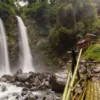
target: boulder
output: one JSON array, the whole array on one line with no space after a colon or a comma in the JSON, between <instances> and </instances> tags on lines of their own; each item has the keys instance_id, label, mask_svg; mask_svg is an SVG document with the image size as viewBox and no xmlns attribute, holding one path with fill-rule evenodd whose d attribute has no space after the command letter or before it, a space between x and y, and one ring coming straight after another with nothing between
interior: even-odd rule
<instances>
[{"instance_id":1,"label":"boulder","mask_svg":"<svg viewBox=\"0 0 100 100\"><path fill-rule=\"evenodd\" d=\"M64 89L66 82L66 80L67 74L63 73L56 73L52 75L49 81L49 83L54 91L58 92L62 92Z\"/></svg>"},{"instance_id":2,"label":"boulder","mask_svg":"<svg viewBox=\"0 0 100 100\"><path fill-rule=\"evenodd\" d=\"M21 73L16 75L16 80L21 82L25 82L29 80L32 76L32 73Z\"/></svg>"},{"instance_id":3,"label":"boulder","mask_svg":"<svg viewBox=\"0 0 100 100\"><path fill-rule=\"evenodd\" d=\"M20 69L18 69L16 73L17 74L22 74L22 70Z\"/></svg>"},{"instance_id":4,"label":"boulder","mask_svg":"<svg viewBox=\"0 0 100 100\"><path fill-rule=\"evenodd\" d=\"M29 93L25 99L26 100L35 100L39 97L36 96L32 93L30 93L30 95Z\"/></svg>"},{"instance_id":5,"label":"boulder","mask_svg":"<svg viewBox=\"0 0 100 100\"><path fill-rule=\"evenodd\" d=\"M1 81L6 81L7 83L7 81L11 82L15 82L15 80L16 80L14 76L7 75L3 75L1 79Z\"/></svg>"},{"instance_id":6,"label":"boulder","mask_svg":"<svg viewBox=\"0 0 100 100\"><path fill-rule=\"evenodd\" d=\"M48 93L43 97L43 100L61 100L61 98L56 95L54 91L52 91Z\"/></svg>"},{"instance_id":7,"label":"boulder","mask_svg":"<svg viewBox=\"0 0 100 100\"><path fill-rule=\"evenodd\" d=\"M22 91L21 96L23 96L27 94L28 92L28 88L23 88Z\"/></svg>"},{"instance_id":8,"label":"boulder","mask_svg":"<svg viewBox=\"0 0 100 100\"><path fill-rule=\"evenodd\" d=\"M21 82L17 82L12 85L15 85L19 87L24 87L25 85L25 84Z\"/></svg>"},{"instance_id":9,"label":"boulder","mask_svg":"<svg viewBox=\"0 0 100 100\"><path fill-rule=\"evenodd\" d=\"M28 83L30 82L25 82L25 87L30 88L32 88L32 84Z\"/></svg>"}]
</instances>

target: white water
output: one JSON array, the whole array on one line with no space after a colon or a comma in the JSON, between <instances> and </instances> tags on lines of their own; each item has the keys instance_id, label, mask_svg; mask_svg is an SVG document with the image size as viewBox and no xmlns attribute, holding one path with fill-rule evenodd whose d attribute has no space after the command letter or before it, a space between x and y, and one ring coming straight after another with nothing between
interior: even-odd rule
<instances>
[{"instance_id":1,"label":"white water","mask_svg":"<svg viewBox=\"0 0 100 100\"><path fill-rule=\"evenodd\" d=\"M20 37L20 48L21 52L20 59L21 63L20 61L20 67L22 67L23 72L27 72L34 71L32 61L32 57L30 51L28 40L27 34L27 30L22 20L19 16L15 16L17 17L19 31Z\"/></svg>"},{"instance_id":2,"label":"white water","mask_svg":"<svg viewBox=\"0 0 100 100\"><path fill-rule=\"evenodd\" d=\"M0 82L0 100L27 100L25 98L29 96L30 92L31 93L35 95L41 96L41 97L45 95L46 95L46 91L35 91L37 92L33 91L35 92L28 91L26 95L22 96L21 95L23 87L18 87L9 83ZM19 99L16 98L17 96L18 98Z\"/></svg>"},{"instance_id":3,"label":"white water","mask_svg":"<svg viewBox=\"0 0 100 100\"><path fill-rule=\"evenodd\" d=\"M21 87L16 87L15 85L9 84L7 83L0 82L0 100L18 100L18 99L16 99L16 95L20 95L21 94L22 88ZM21 99L21 100L24 100L24 99ZM4 88L6 88L4 89ZM5 91L4 90L5 90ZM21 98L21 97L20 98Z\"/></svg>"},{"instance_id":4,"label":"white water","mask_svg":"<svg viewBox=\"0 0 100 100\"><path fill-rule=\"evenodd\" d=\"M7 74L11 74L10 68L9 65L9 60L8 53L7 42L7 38L6 38L4 26L2 21L0 18L0 75Z\"/></svg>"}]
</instances>

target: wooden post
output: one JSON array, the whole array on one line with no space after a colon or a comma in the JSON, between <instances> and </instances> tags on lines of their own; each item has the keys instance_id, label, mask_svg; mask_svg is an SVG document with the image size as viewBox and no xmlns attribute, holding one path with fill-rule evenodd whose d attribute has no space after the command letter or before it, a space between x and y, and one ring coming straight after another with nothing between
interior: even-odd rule
<instances>
[{"instance_id":1,"label":"wooden post","mask_svg":"<svg viewBox=\"0 0 100 100\"><path fill-rule=\"evenodd\" d=\"M79 63L82 51L82 49L81 49L79 54L77 62L74 73L73 72L73 76L69 87L66 97L66 100L70 100L70 95L74 84L77 73L78 67L79 67Z\"/></svg>"},{"instance_id":2,"label":"wooden post","mask_svg":"<svg viewBox=\"0 0 100 100\"><path fill-rule=\"evenodd\" d=\"M74 49L72 49L72 75L73 75L76 63L76 55Z\"/></svg>"}]
</instances>

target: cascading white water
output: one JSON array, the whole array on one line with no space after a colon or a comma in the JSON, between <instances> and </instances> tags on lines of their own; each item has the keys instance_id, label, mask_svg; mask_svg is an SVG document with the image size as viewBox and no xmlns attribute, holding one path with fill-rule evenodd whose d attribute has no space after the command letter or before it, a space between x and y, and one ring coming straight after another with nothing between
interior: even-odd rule
<instances>
[{"instance_id":1,"label":"cascading white water","mask_svg":"<svg viewBox=\"0 0 100 100\"><path fill-rule=\"evenodd\" d=\"M10 68L9 65L9 60L8 53L7 43L6 39L8 38L6 38L4 26L1 18L0 19L0 75L7 74L11 74Z\"/></svg>"},{"instance_id":2,"label":"cascading white water","mask_svg":"<svg viewBox=\"0 0 100 100\"><path fill-rule=\"evenodd\" d=\"M24 100L21 95L22 88L20 87L16 87L16 86L9 83L1 82L0 83L0 100ZM15 98L18 97L19 95L20 99Z\"/></svg>"},{"instance_id":3,"label":"cascading white water","mask_svg":"<svg viewBox=\"0 0 100 100\"><path fill-rule=\"evenodd\" d=\"M19 40L20 38L20 47L21 53L20 57L21 63L20 61L20 66L24 68L23 69L22 68L23 72L35 71L34 70L32 62L32 57L30 51L28 40L27 34L27 30L22 20L19 16L15 16L17 17L19 32L20 36Z\"/></svg>"}]
</instances>

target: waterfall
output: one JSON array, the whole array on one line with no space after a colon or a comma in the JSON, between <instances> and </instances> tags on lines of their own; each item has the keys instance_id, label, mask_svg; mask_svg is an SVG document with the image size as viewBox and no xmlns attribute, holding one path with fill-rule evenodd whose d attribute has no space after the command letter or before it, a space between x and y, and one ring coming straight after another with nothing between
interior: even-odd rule
<instances>
[{"instance_id":1,"label":"waterfall","mask_svg":"<svg viewBox=\"0 0 100 100\"><path fill-rule=\"evenodd\" d=\"M34 71L32 61L32 57L30 51L28 40L27 34L27 30L22 20L19 16L15 16L17 17L18 25L19 32L20 36L19 34L20 47L20 51L21 55L20 54L20 59L21 63L20 61L20 67L22 67L23 72L25 72Z\"/></svg>"},{"instance_id":2,"label":"waterfall","mask_svg":"<svg viewBox=\"0 0 100 100\"><path fill-rule=\"evenodd\" d=\"M7 74L11 74L11 73L9 65L8 51L7 44L7 40L6 42L7 39L5 33L5 31L3 23L1 19L0 20L0 75Z\"/></svg>"}]
</instances>

